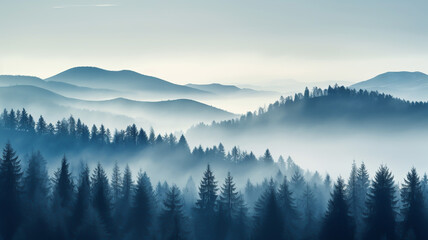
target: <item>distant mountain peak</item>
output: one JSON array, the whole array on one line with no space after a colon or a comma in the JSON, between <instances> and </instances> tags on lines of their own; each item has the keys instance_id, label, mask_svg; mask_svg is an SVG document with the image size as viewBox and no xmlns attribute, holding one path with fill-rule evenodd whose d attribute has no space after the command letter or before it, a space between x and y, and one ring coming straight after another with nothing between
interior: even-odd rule
<instances>
[{"instance_id":1,"label":"distant mountain peak","mask_svg":"<svg viewBox=\"0 0 428 240\"><path fill-rule=\"evenodd\" d=\"M46 79L46 81L50 81L63 82L79 86L95 88L101 87L112 90L119 90L125 92L143 92L177 94L207 94L207 92L189 87L172 83L162 79L146 75L141 74L137 72L129 70L125 70L113 71L91 66L81 66L77 67L74 67Z\"/></svg>"}]
</instances>

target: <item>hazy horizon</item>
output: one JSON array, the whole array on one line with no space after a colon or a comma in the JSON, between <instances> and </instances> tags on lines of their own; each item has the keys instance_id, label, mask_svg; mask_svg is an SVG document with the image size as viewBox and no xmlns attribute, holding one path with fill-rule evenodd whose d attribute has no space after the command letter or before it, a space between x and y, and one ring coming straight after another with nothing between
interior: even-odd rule
<instances>
[{"instance_id":1,"label":"hazy horizon","mask_svg":"<svg viewBox=\"0 0 428 240\"><path fill-rule=\"evenodd\" d=\"M302 82L341 81L353 82L365 80L387 71L417 71L428 72L428 51L426 43L428 36L423 19L428 4L420 0L410 4L401 1L345 3L337 0L326 3L315 1L298 2L290 1L278 1L267 3L260 3L256 1L212 2L187 1L178 3L173 1L164 2L124 0L100 1L43 1L6 2L0 11L0 26L2 33L0 40L0 74L31 75L46 78L66 69L77 66L95 66L111 70L129 69L179 84L196 83L208 83L266 85L280 86L292 80Z\"/></svg>"}]
</instances>

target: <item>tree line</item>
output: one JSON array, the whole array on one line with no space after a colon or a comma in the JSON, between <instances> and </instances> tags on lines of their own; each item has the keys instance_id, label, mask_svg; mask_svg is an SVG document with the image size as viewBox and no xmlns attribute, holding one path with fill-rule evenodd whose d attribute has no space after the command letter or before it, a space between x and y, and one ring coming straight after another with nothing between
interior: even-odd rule
<instances>
[{"instance_id":1,"label":"tree line","mask_svg":"<svg viewBox=\"0 0 428 240\"><path fill-rule=\"evenodd\" d=\"M353 164L348 183L339 177L332 186L329 176L312 184L297 167L290 180L280 172L275 176L255 185L249 181L243 190L238 188L230 172L220 185L210 165L204 170L198 189L191 177L183 188L163 182L153 186L147 173L140 170L135 179L128 165L122 170L116 163L110 178L99 162L91 171L85 163L75 175L71 172L68 159L64 156L58 168L50 178L45 160L40 152L33 152L24 166L9 142L4 147L0 162L0 235L2 239L220 239L427 239L427 215L426 206L428 179L425 174L421 180L415 168L410 170L401 186L397 185L391 172L386 166L381 166L371 180L363 163L360 167ZM329 194L327 206L320 206L320 189L326 190Z\"/></svg>"},{"instance_id":2,"label":"tree line","mask_svg":"<svg viewBox=\"0 0 428 240\"><path fill-rule=\"evenodd\" d=\"M423 102L409 101L393 97L393 96L375 91L359 90L336 85L324 89L314 87L311 91L306 87L303 93L297 93L292 96L283 97L264 108L259 108L258 111L250 112L235 119L225 120L218 122L214 122L208 125L201 123L193 128L194 131L212 128L216 129L221 128L228 130L236 130L243 129L247 130L252 127L264 127L268 124L283 124L279 127L287 127L285 123L292 124L305 124L316 125L322 123L330 123L337 120L338 117L346 120L350 123L357 123L363 119L371 123L381 123L381 125L398 124L404 125L402 119L412 123L425 124L428 117L428 102Z\"/></svg>"}]
</instances>

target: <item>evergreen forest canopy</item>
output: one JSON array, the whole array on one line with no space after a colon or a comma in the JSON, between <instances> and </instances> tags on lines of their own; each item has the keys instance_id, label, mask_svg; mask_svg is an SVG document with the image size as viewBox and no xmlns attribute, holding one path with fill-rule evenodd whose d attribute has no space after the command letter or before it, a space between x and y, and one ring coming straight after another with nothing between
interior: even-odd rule
<instances>
[{"instance_id":1,"label":"evergreen forest canopy","mask_svg":"<svg viewBox=\"0 0 428 240\"><path fill-rule=\"evenodd\" d=\"M370 178L363 162L359 167L354 162L348 182L340 177L333 183L330 177L306 179L298 168L293 174L284 176L280 170L274 178L266 179L261 184L253 184L250 178L244 188L238 188L232 175L228 173L223 181L215 177L215 170L208 164L197 187L195 181L190 177L185 186L179 187L172 182L159 183L153 186L149 174L140 170L135 181L130 167L121 168L116 163L111 174L107 173L99 162L93 170L83 163L78 173L71 172L67 158L63 157L60 165L53 175L49 177L45 159L40 152L33 152L26 163L22 162L8 142L4 147L0 162L0 234L2 239L172 239L394 239L427 239L427 216L428 178L426 173L421 180L415 168L411 169L402 183L398 185L389 169L384 165L380 166L373 178Z\"/></svg>"},{"instance_id":2,"label":"evergreen forest canopy","mask_svg":"<svg viewBox=\"0 0 428 240\"><path fill-rule=\"evenodd\" d=\"M317 172L304 171L289 156L286 161L281 155L276 162L268 149L259 157L236 146L227 152L222 143L205 149L200 145L191 150L184 135L156 134L154 130L147 131L133 124L122 130L111 131L103 125L90 127L72 116L58 121L54 124L46 122L42 115L36 120L25 110L5 109L0 117L0 141L7 142L0 160L0 235L2 239L288 239L427 239L426 225L427 217L428 178L425 173L421 179L413 167L401 184L395 181L390 170L383 164L371 179L364 163L358 166L354 163L347 181L339 177L334 183L328 174L322 176ZM375 122L391 118L391 124L412 120L421 125L428 112L426 103L405 101L374 92L358 91L336 86L325 90L317 89L283 99L256 113L250 113L240 119L211 124L212 129L223 127L232 130L278 120L291 123L304 115L309 123L315 115L322 120L332 119L338 114L352 121L363 119ZM143 162L151 161L157 168L149 167L133 172L128 164L136 160ZM166 176L166 181L151 182L159 175ZM335 111L320 107L329 105L334 103ZM114 165L110 173L104 167L109 164ZM53 166L60 166L55 172Z\"/></svg>"},{"instance_id":3,"label":"evergreen forest canopy","mask_svg":"<svg viewBox=\"0 0 428 240\"><path fill-rule=\"evenodd\" d=\"M334 124L338 123L350 125L354 127L366 127L372 125L379 127L387 127L398 126L406 128L422 127L427 125L428 113L428 103L403 100L384 93L380 93L376 91L358 90L336 85L333 87L329 86L326 90L315 87L310 91L307 87L303 93L297 93L293 96L283 97L279 100L265 108L261 108L257 111L253 112L249 112L238 119L227 120L219 122L214 122L210 125L200 124L195 127L194 131L202 131L210 128L216 130L219 128L232 131L237 130L248 130L254 128L266 128L266 126L272 126L285 128L297 125L312 126Z\"/></svg>"}]
</instances>

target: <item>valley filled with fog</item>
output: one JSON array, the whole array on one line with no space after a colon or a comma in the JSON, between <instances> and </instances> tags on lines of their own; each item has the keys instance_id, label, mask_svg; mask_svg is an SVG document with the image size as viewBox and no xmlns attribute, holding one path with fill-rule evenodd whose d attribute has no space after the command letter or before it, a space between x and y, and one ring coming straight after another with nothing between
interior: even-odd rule
<instances>
[{"instance_id":1,"label":"valley filled with fog","mask_svg":"<svg viewBox=\"0 0 428 240\"><path fill-rule=\"evenodd\" d=\"M238 87L233 85L209 84L195 84L179 85L154 77L144 75L131 71L110 71L93 67L79 67L70 69L46 79L36 77L0 75L0 101L5 109L20 109L25 108L36 117L42 115L47 122L55 122L73 116L80 119L89 126L101 124L112 132L133 124L149 132L152 127L161 136L172 133L177 138L184 133L191 149L201 145L203 149L222 143L228 152L236 145L241 151L252 152L259 158L268 148L276 161L281 156L286 157L291 156L302 168L312 171L318 171L324 174L328 172L334 176L348 176L343 170L354 161L367 163L373 173L379 164L386 164L400 176L404 176L407 168L413 166L424 169L428 167L425 162L424 147L428 142L426 137L425 114L408 115L406 102L395 101L382 103L377 109L370 109L377 97L370 99L353 99L344 97L327 101L319 100L330 85L334 86L333 82L320 82L317 87L312 83L302 83L291 81L282 88L271 89L265 88L255 89ZM372 79L349 86L351 90L362 88L371 91L375 90L400 96L418 96L423 94L423 88L414 88L419 85L423 86L428 80L424 73L392 72L379 75ZM279 103L284 103L288 99L304 99L304 86L309 86L310 97L314 99L312 106L300 104L298 108L271 109ZM131 156L137 168L158 167L147 161L140 160L141 156ZM80 159L93 158L77 153L70 153ZM398 105L395 109L380 111L391 104ZM54 154L57 161L62 152ZM413 88L417 93L409 92ZM114 162L109 156L108 162ZM403 89L402 94L396 93ZM163 166L156 170L162 171ZM409 87L403 88L406 83ZM171 174L160 174L166 176Z\"/></svg>"}]
</instances>

